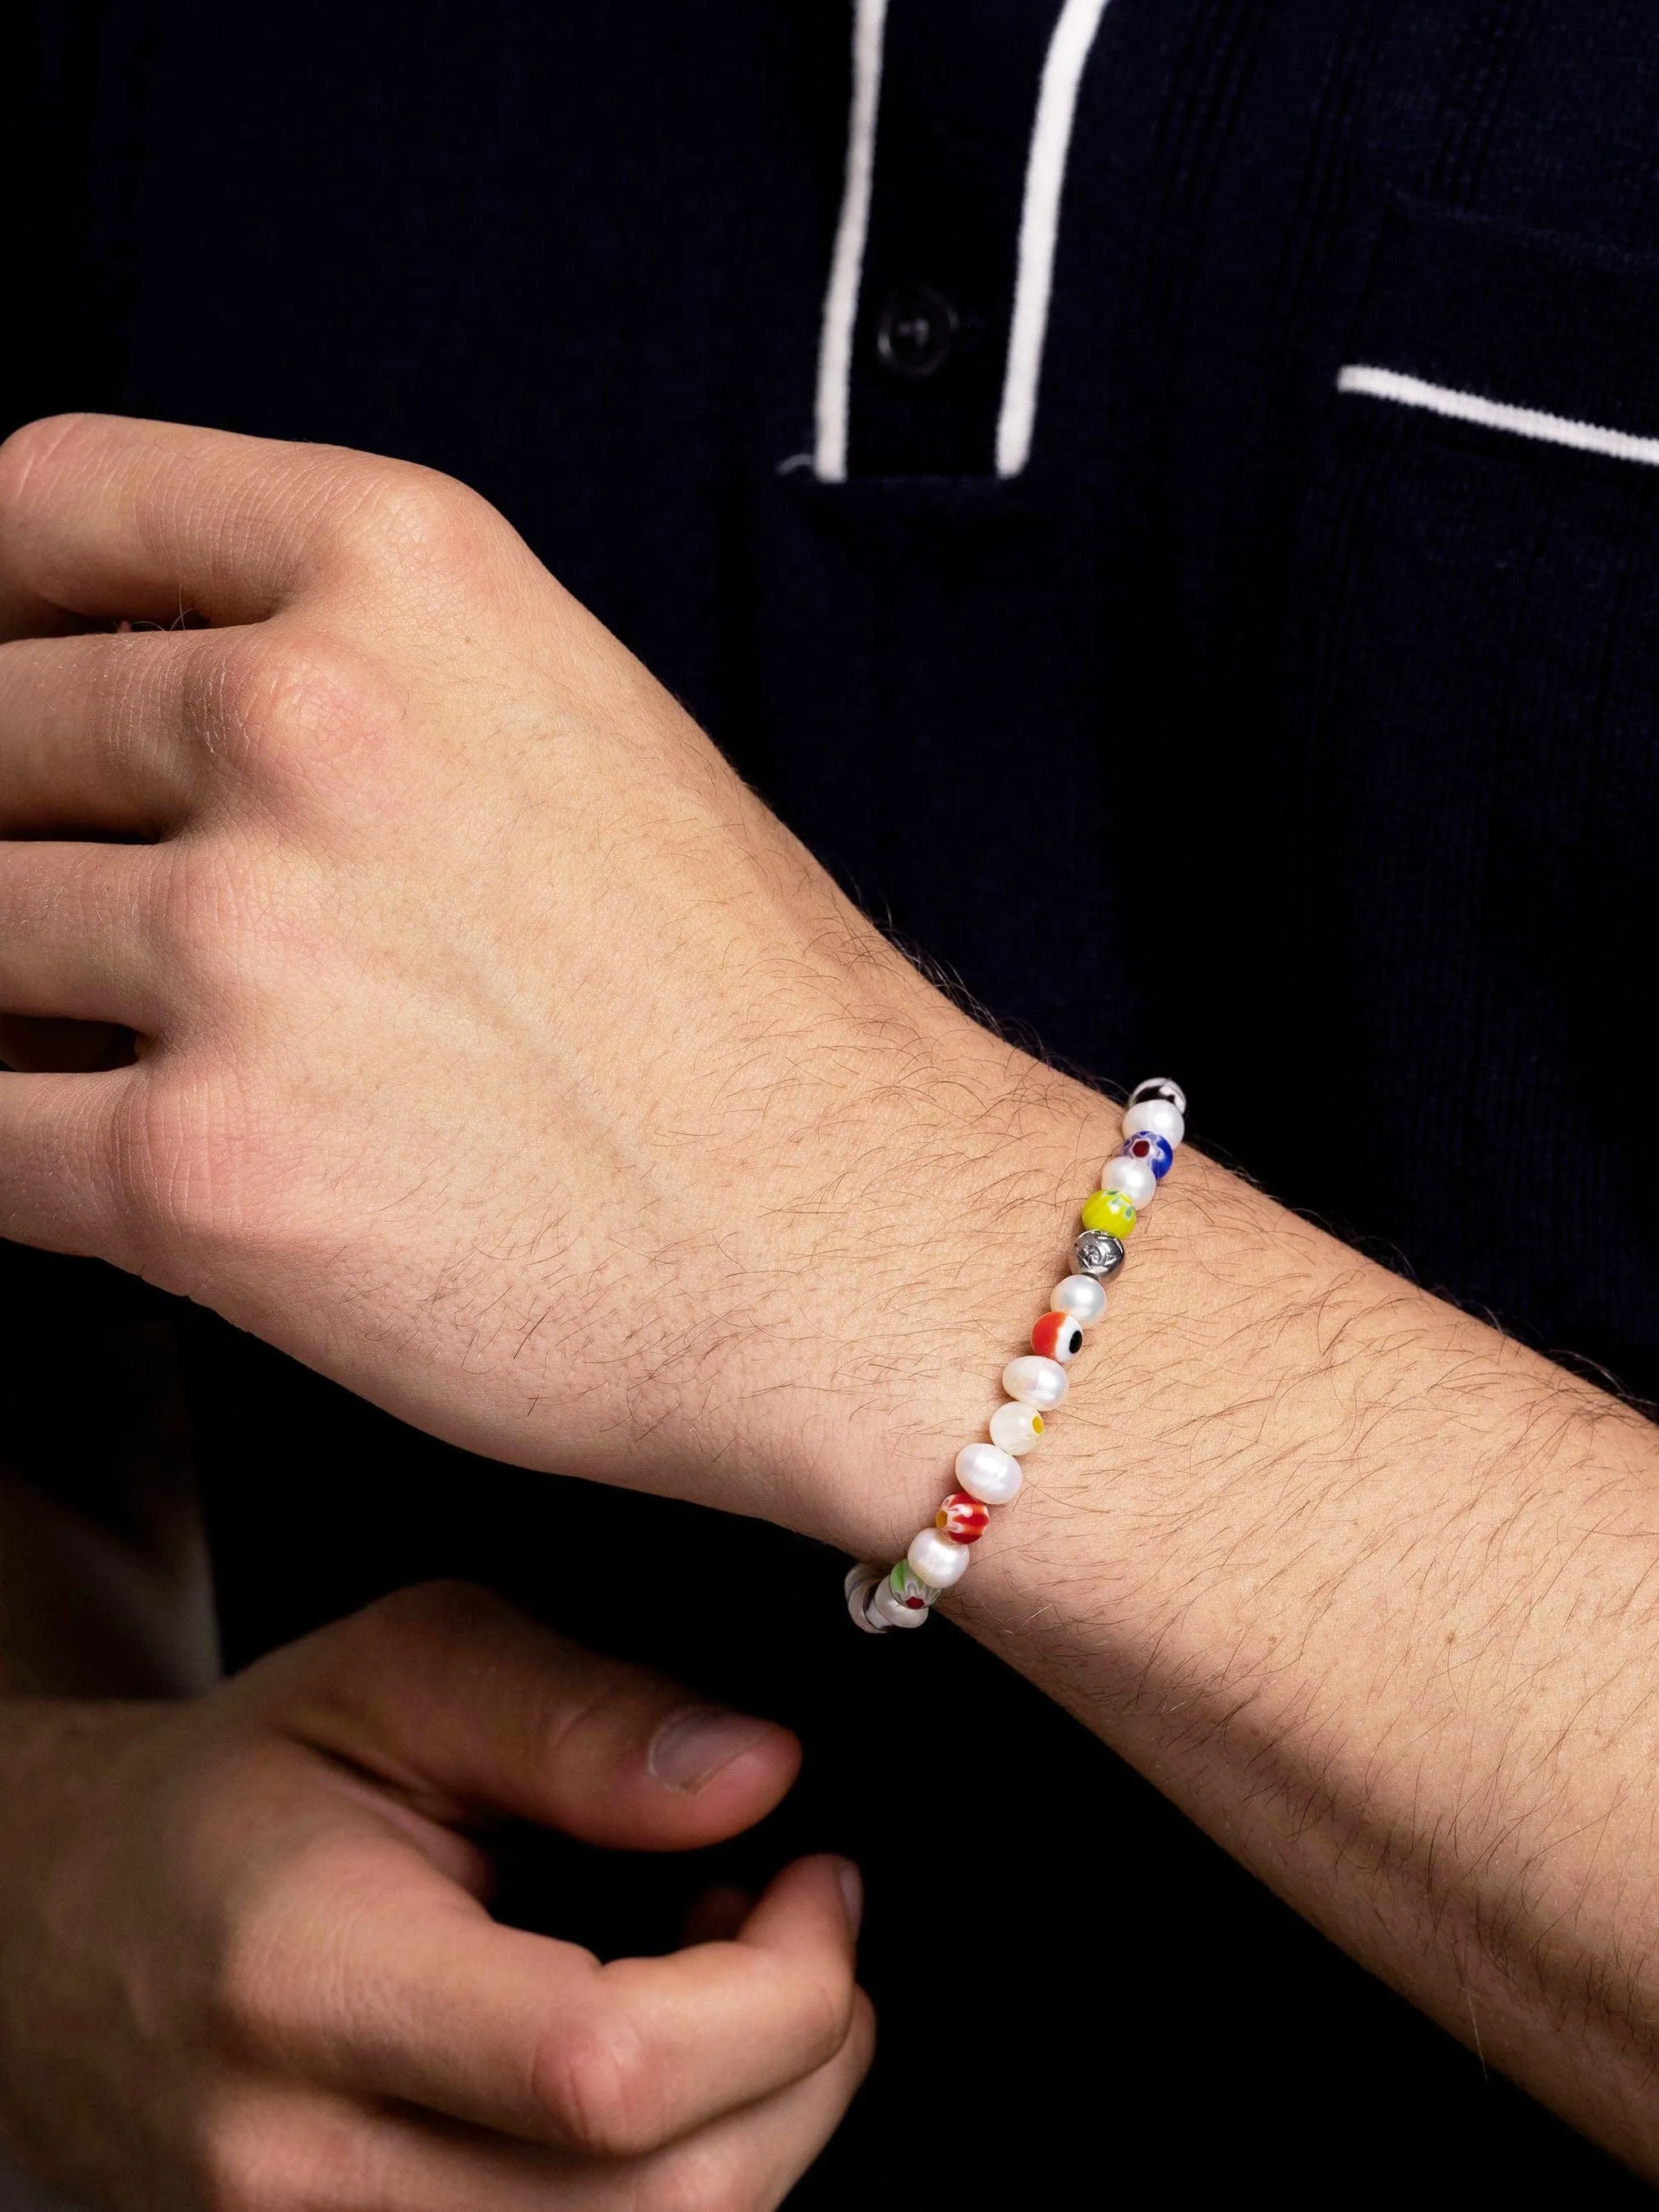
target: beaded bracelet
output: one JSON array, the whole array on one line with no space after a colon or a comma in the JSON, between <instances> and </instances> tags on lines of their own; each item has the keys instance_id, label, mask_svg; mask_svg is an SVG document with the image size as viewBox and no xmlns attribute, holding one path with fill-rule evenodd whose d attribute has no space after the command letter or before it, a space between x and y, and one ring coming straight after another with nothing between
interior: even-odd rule
<instances>
[{"instance_id":1,"label":"beaded bracelet","mask_svg":"<svg viewBox=\"0 0 1659 2212\"><path fill-rule=\"evenodd\" d=\"M906 1556L890 1569L862 1562L848 1572L845 1587L849 1612L858 1626L872 1634L923 1626L936 1601L966 1572L971 1547L986 1532L992 1506L1012 1503L1024 1486L1022 1461L1044 1433L1044 1416L1059 1408L1068 1391L1067 1369L1083 1347L1083 1331L1103 1317L1107 1302L1104 1284L1123 1265L1126 1242L1168 1172L1185 1134L1186 1096L1175 1082L1155 1078L1135 1087L1123 1116L1124 1143L1082 1210L1082 1230L1071 1248L1074 1271L1056 1286L1048 1310L1032 1330L1031 1352L1010 1361L1001 1378L1008 1401L989 1421L989 1442L970 1443L954 1462L957 1488L944 1500L933 1525L916 1534Z\"/></svg>"}]
</instances>

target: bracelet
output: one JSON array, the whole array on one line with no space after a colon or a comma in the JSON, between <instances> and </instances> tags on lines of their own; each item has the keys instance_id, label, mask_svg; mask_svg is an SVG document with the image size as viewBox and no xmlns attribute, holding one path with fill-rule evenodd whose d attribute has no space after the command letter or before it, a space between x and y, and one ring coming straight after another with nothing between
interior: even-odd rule
<instances>
[{"instance_id":1,"label":"bracelet","mask_svg":"<svg viewBox=\"0 0 1659 2212\"><path fill-rule=\"evenodd\" d=\"M1185 1135L1186 1096L1177 1084L1155 1078L1135 1087L1122 1118L1124 1143L1082 1210L1082 1230L1071 1248L1074 1271L1058 1285L1031 1337L1031 1352L1011 1360L1001 1378L1008 1400L989 1420L989 1441L968 1443L955 1459L957 1488L944 1500L932 1526L917 1534L906 1555L889 1570L865 1562L854 1566L844 1580L848 1609L856 1626L872 1634L924 1625L936 1602L966 1571L973 1546L989 1526L990 1507L1012 1503L1024 1485L1021 1461L1043 1435L1046 1418L1062 1404L1068 1389L1067 1370L1082 1349L1085 1330L1104 1316L1107 1282L1124 1263L1126 1241L1170 1167Z\"/></svg>"}]
</instances>

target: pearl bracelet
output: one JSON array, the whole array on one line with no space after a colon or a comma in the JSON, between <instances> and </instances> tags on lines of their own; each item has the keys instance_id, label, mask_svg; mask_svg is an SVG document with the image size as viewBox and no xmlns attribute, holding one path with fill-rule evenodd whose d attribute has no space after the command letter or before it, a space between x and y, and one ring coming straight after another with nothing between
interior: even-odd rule
<instances>
[{"instance_id":1,"label":"pearl bracelet","mask_svg":"<svg viewBox=\"0 0 1659 2212\"><path fill-rule=\"evenodd\" d=\"M872 1634L924 1625L935 1602L967 1571L971 1547L988 1528L991 1507L1012 1503L1024 1486L1022 1460L1044 1434L1045 1417L1059 1407L1068 1392L1067 1370L1083 1347L1084 1331L1103 1317L1107 1302L1104 1284L1123 1264L1126 1241L1170 1167L1185 1133L1186 1096L1177 1084L1156 1078L1136 1086L1123 1116L1124 1145L1102 1173L1101 1186L1082 1208L1082 1228L1071 1249L1074 1271L1059 1284L1031 1335L1031 1352L1010 1361L1001 1378L1009 1402L998 1408L989 1422L989 1441L969 1443L955 1459L957 1489L943 1501L933 1526L921 1530L891 1570L863 1562L850 1570L844 1583L849 1611L858 1626Z\"/></svg>"}]
</instances>

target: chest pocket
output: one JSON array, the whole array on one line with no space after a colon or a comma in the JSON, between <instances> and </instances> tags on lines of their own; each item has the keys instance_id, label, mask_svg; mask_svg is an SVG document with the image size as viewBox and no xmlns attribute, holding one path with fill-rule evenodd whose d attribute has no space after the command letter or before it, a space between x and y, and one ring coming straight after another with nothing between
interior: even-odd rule
<instances>
[{"instance_id":1,"label":"chest pocket","mask_svg":"<svg viewBox=\"0 0 1659 2212\"><path fill-rule=\"evenodd\" d=\"M1632 1168L1627 1135L1659 1109L1651 1062L1659 974L1659 264L1402 200L1390 209L1329 406L1329 436L1303 514L1297 557L1291 689L1303 703L1286 795L1319 874L1314 890L1334 1059L1347 1068L1355 1131L1410 1127L1413 1089L1427 1148L1414 1202L1482 1223L1468 1252L1440 1244L1439 1261L1478 1297L1486 1274L1565 1340L1616 1345L1659 1248L1659 1194L1650 1171ZM1378 1191L1376 1217L1407 1225L1405 1194ZM1400 1175L1399 1158L1378 1152L1376 1176ZM1595 1245L1581 1226L1606 1208Z\"/></svg>"}]
</instances>

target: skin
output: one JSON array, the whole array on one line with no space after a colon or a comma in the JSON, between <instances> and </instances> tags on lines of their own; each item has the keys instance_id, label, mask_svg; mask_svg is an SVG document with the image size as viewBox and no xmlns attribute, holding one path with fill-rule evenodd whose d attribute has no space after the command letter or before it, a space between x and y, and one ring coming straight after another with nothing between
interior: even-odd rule
<instances>
[{"instance_id":1,"label":"skin","mask_svg":"<svg viewBox=\"0 0 1659 2212\"><path fill-rule=\"evenodd\" d=\"M404 1592L185 1705L15 1698L0 1703L0 2142L77 2201L135 2212L185 2207L470 2212L774 2208L829 2137L869 2063L872 2014L853 1980L858 1878L842 1860L799 1861L757 1901L710 1898L696 1941L668 1958L599 1962L579 1947L500 1926L487 1913L489 1824L510 1815L617 1849L685 1850L733 1834L769 1811L795 1776L799 1747L775 1726L697 1707L671 1683L591 1656L532 1626L487 1593L447 1584Z\"/></svg>"},{"instance_id":2,"label":"skin","mask_svg":"<svg viewBox=\"0 0 1659 2212\"><path fill-rule=\"evenodd\" d=\"M52 1049L0 1085L0 1228L26 1240L102 1255L208 1304L398 1413L476 1450L769 1516L864 1557L890 1560L933 1515L958 1444L980 1434L1119 1128L1107 1101L980 1030L889 949L641 668L562 592L496 515L452 483L362 455L73 417L24 431L0 455L0 1002L19 1017L128 1025L140 1039L132 1065L66 1073ZM1659 1964L1654 1948L1659 1445L1635 1413L1349 1252L1188 1149L1141 1227L1096 1352L948 1609L1114 1743L1305 1914L1498 2064L1646 2172L1659 2177ZM123 617L167 623L185 605L210 629L70 636Z\"/></svg>"}]
</instances>

